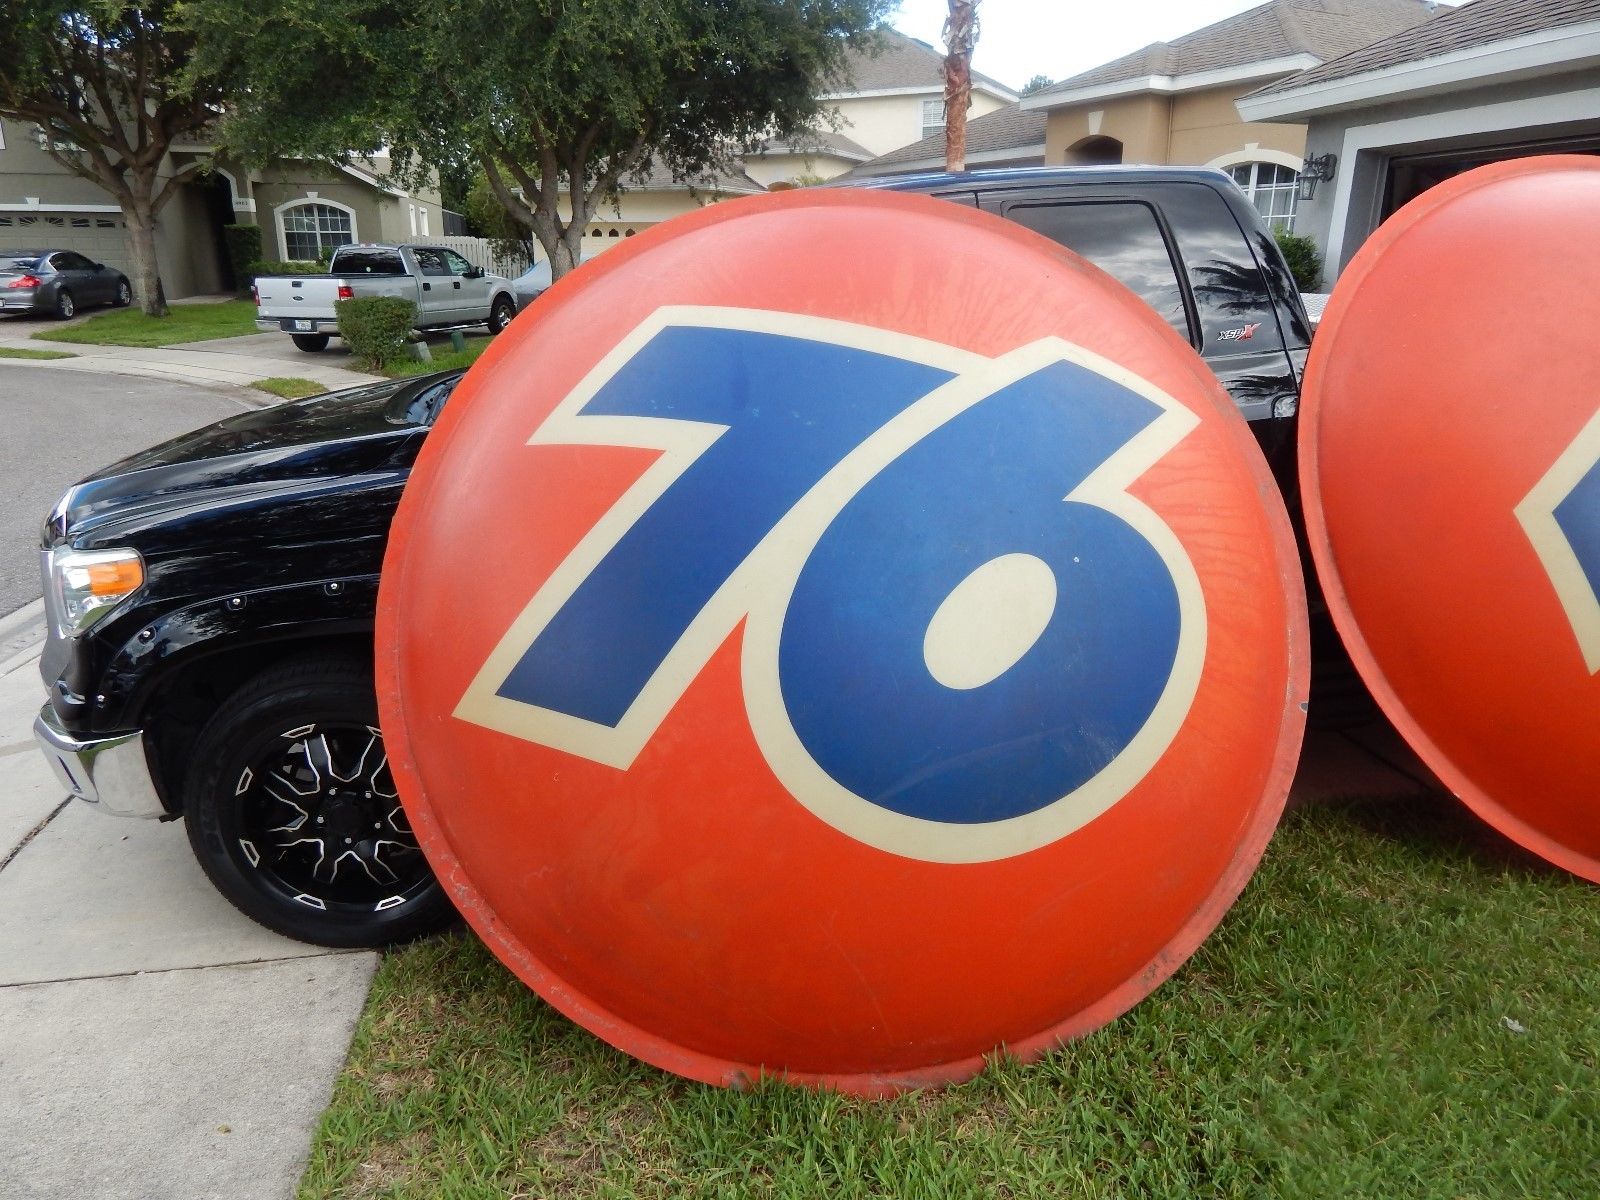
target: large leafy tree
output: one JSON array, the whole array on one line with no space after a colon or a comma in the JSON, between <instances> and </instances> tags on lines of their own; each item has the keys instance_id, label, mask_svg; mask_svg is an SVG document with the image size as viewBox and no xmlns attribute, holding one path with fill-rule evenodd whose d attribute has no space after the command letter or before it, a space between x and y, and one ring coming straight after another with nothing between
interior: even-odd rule
<instances>
[{"instance_id":1,"label":"large leafy tree","mask_svg":"<svg viewBox=\"0 0 1600 1200\"><path fill-rule=\"evenodd\" d=\"M68 171L99 186L117 201L125 220L133 260L134 290L146 314L165 315L166 309L155 253L155 219L188 176L202 167L199 162L174 170L166 160L173 143L196 136L217 116L222 95L217 81L192 67L193 38L176 24L172 0L125 3L118 0L7 0L0 24L0 116L37 125L45 152Z\"/></svg>"},{"instance_id":2,"label":"large leafy tree","mask_svg":"<svg viewBox=\"0 0 1600 1200\"><path fill-rule=\"evenodd\" d=\"M188 0L186 10L201 39L205 70L223 70L234 80L225 137L231 150L258 159L289 151L328 155L386 144L402 173L466 164L478 169L505 212L534 232L559 278L578 260L584 229L595 206L653 163L688 181L728 163L733 150L768 136L797 137L822 118L817 98L841 75L849 39L869 32L896 0L439 0L403 7L386 0L290 0L267 8L239 5L236 0Z\"/></svg>"}]
</instances>

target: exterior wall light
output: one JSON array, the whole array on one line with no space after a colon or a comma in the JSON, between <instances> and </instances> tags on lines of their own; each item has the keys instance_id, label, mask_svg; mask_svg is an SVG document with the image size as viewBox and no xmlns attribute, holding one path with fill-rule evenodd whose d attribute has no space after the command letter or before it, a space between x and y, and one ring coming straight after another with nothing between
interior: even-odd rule
<instances>
[{"instance_id":1,"label":"exterior wall light","mask_svg":"<svg viewBox=\"0 0 1600 1200\"><path fill-rule=\"evenodd\" d=\"M1314 197L1318 181L1331 181L1334 177L1337 166L1337 158L1332 152L1321 155L1308 157L1303 161L1298 180L1298 196L1300 200L1310 200Z\"/></svg>"}]
</instances>

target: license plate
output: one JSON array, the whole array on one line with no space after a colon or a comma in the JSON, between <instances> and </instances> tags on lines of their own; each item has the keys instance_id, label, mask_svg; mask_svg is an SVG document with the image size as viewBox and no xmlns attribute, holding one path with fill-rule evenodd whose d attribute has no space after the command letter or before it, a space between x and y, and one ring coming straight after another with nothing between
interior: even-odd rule
<instances>
[{"instance_id":1,"label":"license plate","mask_svg":"<svg viewBox=\"0 0 1600 1200\"><path fill-rule=\"evenodd\" d=\"M314 327L314 322L310 320L298 319L293 322L294 329L302 331L311 331Z\"/></svg>"}]
</instances>

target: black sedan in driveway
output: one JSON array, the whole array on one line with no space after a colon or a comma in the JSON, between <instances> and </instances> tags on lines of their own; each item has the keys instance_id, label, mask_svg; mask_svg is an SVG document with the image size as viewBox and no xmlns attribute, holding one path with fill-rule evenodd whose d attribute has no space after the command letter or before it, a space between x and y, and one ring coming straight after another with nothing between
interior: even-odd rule
<instances>
[{"instance_id":1,"label":"black sedan in driveway","mask_svg":"<svg viewBox=\"0 0 1600 1200\"><path fill-rule=\"evenodd\" d=\"M0 312L52 313L62 319L72 318L79 307L101 304L127 306L133 298L129 281L122 273L70 250L41 249L37 250L0 250Z\"/></svg>"}]
</instances>

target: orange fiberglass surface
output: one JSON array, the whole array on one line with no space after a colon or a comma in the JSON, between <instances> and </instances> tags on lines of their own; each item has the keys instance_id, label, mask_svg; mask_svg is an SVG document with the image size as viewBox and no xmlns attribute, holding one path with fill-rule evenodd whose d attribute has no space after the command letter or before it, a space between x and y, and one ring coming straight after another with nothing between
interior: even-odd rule
<instances>
[{"instance_id":1,"label":"orange fiberglass surface","mask_svg":"<svg viewBox=\"0 0 1600 1200\"><path fill-rule=\"evenodd\" d=\"M1290 526L1264 463L1228 396L1189 345L1128 290L1061 247L996 218L929 198L843 190L795 192L721 204L644 232L561 282L492 346L461 384L421 454L394 525L379 601L378 677L383 723L406 810L446 889L494 953L552 1005L617 1047L695 1079L736 1086L766 1074L867 1095L966 1078L1000 1050L1031 1058L1122 1013L1168 978L1215 925L1249 877L1280 815L1299 748L1307 689L1304 594Z\"/></svg>"},{"instance_id":2,"label":"orange fiberglass surface","mask_svg":"<svg viewBox=\"0 0 1600 1200\"><path fill-rule=\"evenodd\" d=\"M1481 817L1520 845L1593 882L1600 880L1600 415L1600 159L1551 156L1498 163L1461 175L1426 192L1385 223L1345 269L1329 303L1308 364L1301 412L1300 461L1307 530L1324 593L1346 647L1385 713L1428 766Z\"/></svg>"}]
</instances>

